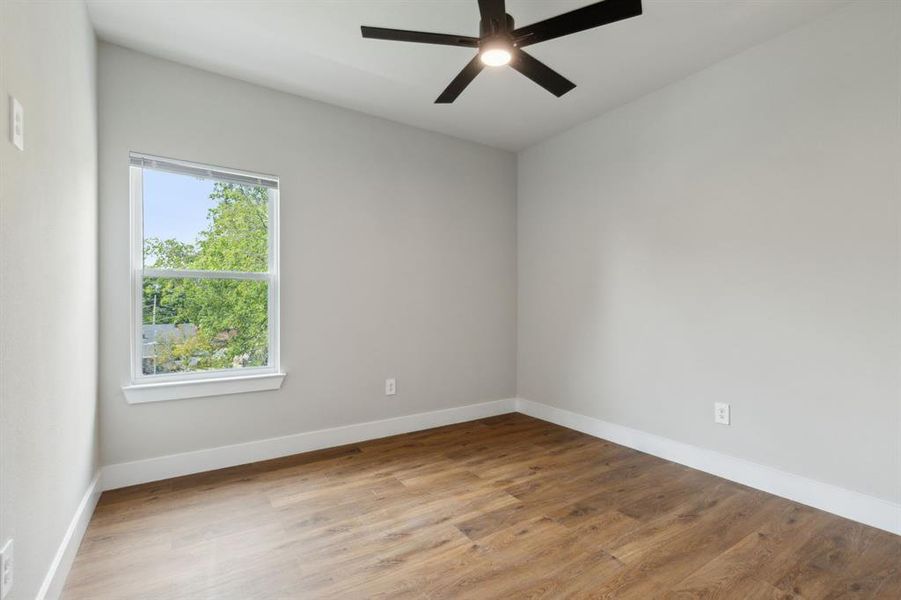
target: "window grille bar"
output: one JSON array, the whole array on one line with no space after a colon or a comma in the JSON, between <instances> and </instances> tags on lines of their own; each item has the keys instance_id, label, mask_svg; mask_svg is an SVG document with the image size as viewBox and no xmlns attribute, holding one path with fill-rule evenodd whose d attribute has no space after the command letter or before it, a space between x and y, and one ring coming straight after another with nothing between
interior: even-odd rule
<instances>
[{"instance_id":1,"label":"window grille bar","mask_svg":"<svg viewBox=\"0 0 901 600\"><path fill-rule=\"evenodd\" d=\"M145 278L177 278L200 279L222 279L245 280L270 280L270 273L248 272L222 271L186 270L162 269L146 268L138 271Z\"/></svg>"}]
</instances>

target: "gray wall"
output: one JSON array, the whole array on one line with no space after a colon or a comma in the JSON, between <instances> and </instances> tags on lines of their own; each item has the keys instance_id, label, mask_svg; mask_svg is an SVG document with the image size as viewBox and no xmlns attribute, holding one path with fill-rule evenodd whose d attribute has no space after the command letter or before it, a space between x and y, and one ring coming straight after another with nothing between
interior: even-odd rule
<instances>
[{"instance_id":1,"label":"gray wall","mask_svg":"<svg viewBox=\"0 0 901 600\"><path fill-rule=\"evenodd\" d=\"M101 395L102 456L104 465L515 396L515 155L273 91L102 43L99 52L101 247ZM128 154L129 150L279 175L281 179L281 353L287 379L279 391L128 406L120 389L129 379ZM397 377L398 395L384 397L384 378Z\"/></svg>"},{"instance_id":2,"label":"gray wall","mask_svg":"<svg viewBox=\"0 0 901 600\"><path fill-rule=\"evenodd\" d=\"M896 2L858 2L520 153L518 183L519 312L518 393L524 398L719 451L890 500L901 500L899 369L899 166L901 159L899 116L899 6ZM713 401L732 403L732 426L713 424Z\"/></svg>"},{"instance_id":3,"label":"gray wall","mask_svg":"<svg viewBox=\"0 0 901 600\"><path fill-rule=\"evenodd\" d=\"M15 582L10 600L33 600L69 524L97 468L96 401L97 379L97 226L96 41L82 3L29 3L4 1L0 3L0 233L0 479L0 543L10 537L15 538ZM8 97L12 93L25 108L25 152L18 151L9 140Z\"/></svg>"}]
</instances>

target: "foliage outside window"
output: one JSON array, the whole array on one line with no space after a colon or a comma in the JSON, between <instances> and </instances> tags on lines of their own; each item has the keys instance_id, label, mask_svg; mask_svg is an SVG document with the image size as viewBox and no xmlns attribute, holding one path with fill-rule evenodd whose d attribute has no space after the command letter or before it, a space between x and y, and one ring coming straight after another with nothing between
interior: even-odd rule
<instances>
[{"instance_id":1,"label":"foliage outside window","mask_svg":"<svg viewBox=\"0 0 901 600\"><path fill-rule=\"evenodd\" d=\"M191 379L277 371L277 199L276 178L133 154L131 159L132 201L134 218L136 322L133 349L134 379Z\"/></svg>"}]
</instances>

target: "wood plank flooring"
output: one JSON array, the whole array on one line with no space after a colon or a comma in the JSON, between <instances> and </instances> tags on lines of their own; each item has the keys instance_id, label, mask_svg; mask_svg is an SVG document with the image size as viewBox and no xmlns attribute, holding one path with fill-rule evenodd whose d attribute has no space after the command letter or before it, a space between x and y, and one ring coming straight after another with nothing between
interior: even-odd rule
<instances>
[{"instance_id":1,"label":"wood plank flooring","mask_svg":"<svg viewBox=\"0 0 901 600\"><path fill-rule=\"evenodd\" d=\"M518 414L503 416L104 493L81 546L63 594L64 600L194 599L521 598L829 598L901 598L901 537L862 525L601 440Z\"/></svg>"}]
</instances>

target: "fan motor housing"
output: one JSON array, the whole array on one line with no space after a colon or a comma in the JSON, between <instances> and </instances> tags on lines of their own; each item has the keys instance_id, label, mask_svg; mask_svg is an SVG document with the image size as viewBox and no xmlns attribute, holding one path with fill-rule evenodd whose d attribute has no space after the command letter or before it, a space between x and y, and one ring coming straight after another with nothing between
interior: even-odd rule
<instances>
[{"instance_id":1,"label":"fan motor housing","mask_svg":"<svg viewBox=\"0 0 901 600\"><path fill-rule=\"evenodd\" d=\"M505 14L505 22L503 25L499 24L495 24L495 20L480 20L480 39L491 38L502 35L507 35L515 29L513 17L509 14Z\"/></svg>"}]
</instances>

